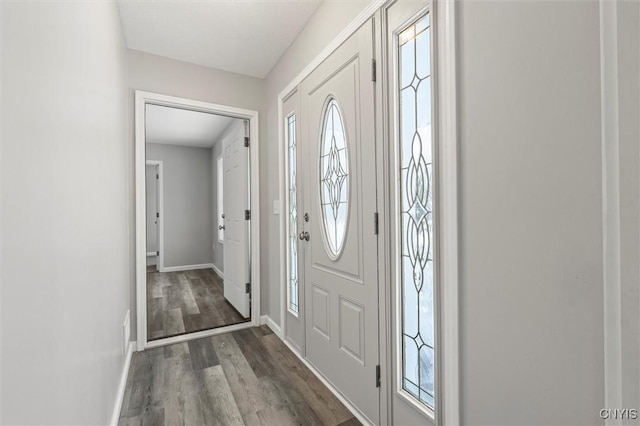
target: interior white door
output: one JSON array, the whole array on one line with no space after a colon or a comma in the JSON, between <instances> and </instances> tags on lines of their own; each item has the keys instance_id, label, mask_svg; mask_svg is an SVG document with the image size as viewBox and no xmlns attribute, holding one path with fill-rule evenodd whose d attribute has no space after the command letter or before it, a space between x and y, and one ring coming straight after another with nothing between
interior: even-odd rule
<instances>
[{"instance_id":1,"label":"interior white door","mask_svg":"<svg viewBox=\"0 0 640 426\"><path fill-rule=\"evenodd\" d=\"M224 176L223 181L224 228L224 296L240 314L246 318L250 317L249 262L250 251L249 242L249 220L245 215L249 208L249 149L244 145L245 127L244 122L238 122L229 137L225 139L223 161Z\"/></svg>"},{"instance_id":2,"label":"interior white door","mask_svg":"<svg viewBox=\"0 0 640 426\"><path fill-rule=\"evenodd\" d=\"M308 223L304 223L306 234L302 234L305 251L305 327L307 359L330 381L374 424L379 423L379 392L376 381L376 369L379 360L378 345L378 307L377 240L374 223L376 200L374 83L372 79L373 45L373 22L369 20L300 84L301 120L301 148L305 149L306 163L304 184L304 204L310 216Z\"/></svg>"}]
</instances>

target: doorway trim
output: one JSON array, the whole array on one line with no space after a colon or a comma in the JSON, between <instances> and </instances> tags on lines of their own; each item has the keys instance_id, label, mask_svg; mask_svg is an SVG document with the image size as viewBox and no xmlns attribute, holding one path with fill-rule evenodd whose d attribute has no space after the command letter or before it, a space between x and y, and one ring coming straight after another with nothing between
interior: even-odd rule
<instances>
[{"instance_id":1,"label":"doorway trim","mask_svg":"<svg viewBox=\"0 0 640 426\"><path fill-rule=\"evenodd\" d=\"M137 351L187 341L260 325L260 247L259 182L259 115L257 111L204 102L150 92L135 90L135 165L136 237L136 305ZM149 341L147 334L146 273L146 199L145 176L146 159L145 122L145 104L172 107L207 113L212 113L242 119L249 120L250 187L250 208L253 212L250 221L250 270L251 292L251 321L172 337Z\"/></svg>"},{"instance_id":2,"label":"doorway trim","mask_svg":"<svg viewBox=\"0 0 640 426\"><path fill-rule=\"evenodd\" d=\"M157 260L157 270L160 272L165 272L164 267L164 229L163 225L164 217L164 203L163 196L164 198L163 175L163 161L151 160L146 160L145 165L148 166L156 166L158 175L157 182L157 196L158 214L159 212L157 229L158 235L157 243L158 247ZM146 234L145 236L145 248L146 246ZM145 192L145 198L146 196L146 190ZM145 199L145 205L146 203L146 197Z\"/></svg>"}]
</instances>

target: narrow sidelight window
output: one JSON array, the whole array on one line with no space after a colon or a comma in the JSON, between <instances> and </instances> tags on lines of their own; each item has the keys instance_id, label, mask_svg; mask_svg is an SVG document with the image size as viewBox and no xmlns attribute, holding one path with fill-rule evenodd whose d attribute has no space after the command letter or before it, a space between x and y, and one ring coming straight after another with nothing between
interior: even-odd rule
<instances>
[{"instance_id":1,"label":"narrow sidelight window","mask_svg":"<svg viewBox=\"0 0 640 426\"><path fill-rule=\"evenodd\" d=\"M295 114L291 114L287 119L288 166L289 211L288 209L289 228L288 243L289 259L288 308L292 312L297 314L299 309L298 294L298 266L297 213L296 169L297 165L296 158L296 127Z\"/></svg>"},{"instance_id":2,"label":"narrow sidelight window","mask_svg":"<svg viewBox=\"0 0 640 426\"><path fill-rule=\"evenodd\" d=\"M432 111L431 36L429 14L420 18L398 35L398 52L399 124L400 152L401 250L400 254L402 319L400 338L402 351L402 388L423 404L434 410L434 353L435 349L434 328L434 226L433 169L434 147L432 136Z\"/></svg>"}]
</instances>

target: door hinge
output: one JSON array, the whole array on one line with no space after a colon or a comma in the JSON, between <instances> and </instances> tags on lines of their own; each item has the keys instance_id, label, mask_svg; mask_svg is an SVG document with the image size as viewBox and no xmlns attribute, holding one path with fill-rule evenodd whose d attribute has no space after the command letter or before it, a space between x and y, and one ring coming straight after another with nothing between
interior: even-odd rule
<instances>
[{"instance_id":1,"label":"door hinge","mask_svg":"<svg viewBox=\"0 0 640 426\"><path fill-rule=\"evenodd\" d=\"M159 218L160 216L159 212L156 213L156 218Z\"/></svg>"},{"instance_id":2,"label":"door hinge","mask_svg":"<svg viewBox=\"0 0 640 426\"><path fill-rule=\"evenodd\" d=\"M246 291L246 293L250 293L251 291L251 283L246 283L245 293Z\"/></svg>"},{"instance_id":3,"label":"door hinge","mask_svg":"<svg viewBox=\"0 0 640 426\"><path fill-rule=\"evenodd\" d=\"M250 220L251 218L251 214L250 210L245 210L245 220Z\"/></svg>"},{"instance_id":4,"label":"door hinge","mask_svg":"<svg viewBox=\"0 0 640 426\"><path fill-rule=\"evenodd\" d=\"M156 174L156 179L159 179L159 174Z\"/></svg>"},{"instance_id":5,"label":"door hinge","mask_svg":"<svg viewBox=\"0 0 640 426\"><path fill-rule=\"evenodd\" d=\"M379 231L379 216L377 212L375 212L374 215L374 234L377 235L378 235Z\"/></svg>"},{"instance_id":6,"label":"door hinge","mask_svg":"<svg viewBox=\"0 0 640 426\"><path fill-rule=\"evenodd\" d=\"M376 60L374 59L372 59L372 64L371 77L371 81L376 82L377 75L376 70Z\"/></svg>"},{"instance_id":7,"label":"door hinge","mask_svg":"<svg viewBox=\"0 0 640 426\"><path fill-rule=\"evenodd\" d=\"M377 388L381 387L381 374L380 365L377 365L376 368L376 386Z\"/></svg>"},{"instance_id":8,"label":"door hinge","mask_svg":"<svg viewBox=\"0 0 640 426\"><path fill-rule=\"evenodd\" d=\"M250 146L250 142L249 137L245 136L244 139L244 145L245 147L249 147Z\"/></svg>"}]
</instances>

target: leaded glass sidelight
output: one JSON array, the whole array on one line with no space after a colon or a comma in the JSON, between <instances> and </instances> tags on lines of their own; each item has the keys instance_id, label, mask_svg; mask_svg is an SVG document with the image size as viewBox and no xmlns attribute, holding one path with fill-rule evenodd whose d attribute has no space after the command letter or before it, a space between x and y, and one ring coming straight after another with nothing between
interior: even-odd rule
<instances>
[{"instance_id":1,"label":"leaded glass sidelight","mask_svg":"<svg viewBox=\"0 0 640 426\"><path fill-rule=\"evenodd\" d=\"M341 112L336 100L332 97L325 107L320 152L320 196L322 216L324 225L324 232L330 257L334 259L340 255L345 240L348 210L349 169L346 136Z\"/></svg>"},{"instance_id":2,"label":"leaded glass sidelight","mask_svg":"<svg viewBox=\"0 0 640 426\"><path fill-rule=\"evenodd\" d=\"M299 309L298 298L298 261L297 218L297 202L296 179L297 164L296 157L296 124L295 115L291 115L287 119L288 160L289 207L288 213L289 221L289 248L289 281L288 290L289 310L297 314Z\"/></svg>"},{"instance_id":3,"label":"leaded glass sidelight","mask_svg":"<svg viewBox=\"0 0 640 426\"><path fill-rule=\"evenodd\" d=\"M429 16L425 15L398 35L398 74L400 97L399 115L400 119L400 171L401 225L402 355L402 388L433 410L434 406L434 271L432 130L431 65L430 29Z\"/></svg>"}]
</instances>

